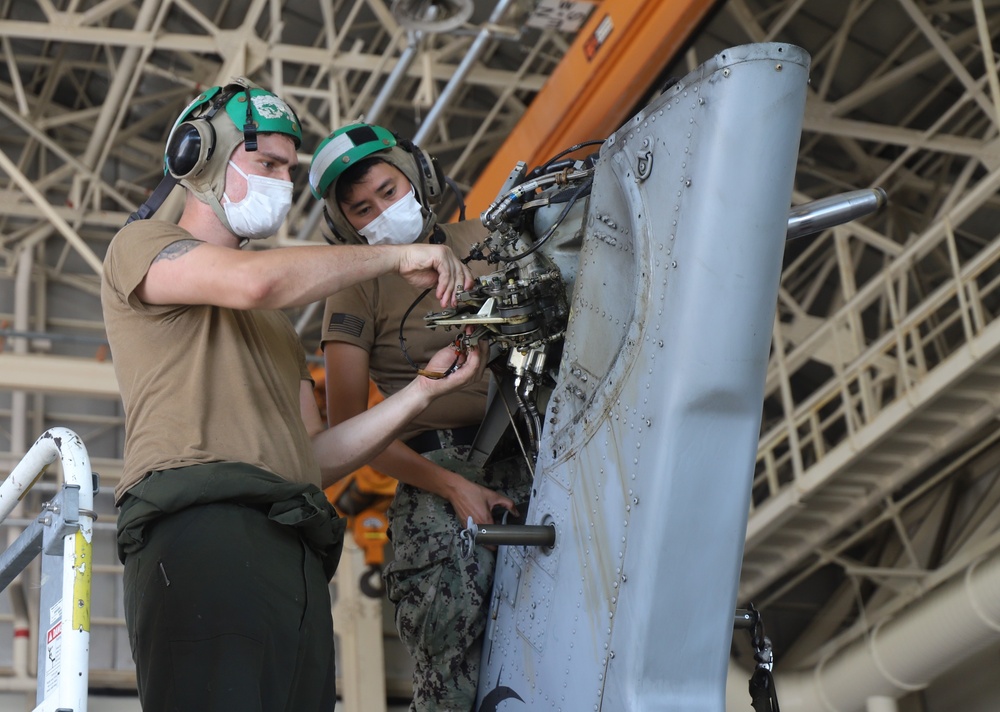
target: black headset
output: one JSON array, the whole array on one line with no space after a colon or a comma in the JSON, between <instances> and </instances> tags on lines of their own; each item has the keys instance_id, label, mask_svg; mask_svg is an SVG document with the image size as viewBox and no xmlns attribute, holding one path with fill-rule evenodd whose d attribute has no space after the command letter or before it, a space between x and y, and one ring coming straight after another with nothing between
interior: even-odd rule
<instances>
[{"instance_id":1,"label":"black headset","mask_svg":"<svg viewBox=\"0 0 1000 712\"><path fill-rule=\"evenodd\" d=\"M407 139L402 139L396 136L397 145L412 155L423 184L424 198L429 208L440 201L446 184L446 180L435 158L431 157L426 151Z\"/></svg>"},{"instance_id":2,"label":"black headset","mask_svg":"<svg viewBox=\"0 0 1000 712\"><path fill-rule=\"evenodd\" d=\"M166 174L146 201L130 215L125 224L151 217L163 203L178 181L198 175L205 168L215 149L216 135L211 120L234 96L245 91L247 102L247 114L243 130L245 150L257 151L257 125L253 120L252 112L251 87L235 82L224 87L210 104L209 109L197 117L185 120L176 126L169 136L164 158Z\"/></svg>"},{"instance_id":3,"label":"black headset","mask_svg":"<svg viewBox=\"0 0 1000 712\"><path fill-rule=\"evenodd\" d=\"M224 87L210 105L209 109L197 117L183 121L171 132L165 152L165 162L167 170L175 179L182 180L198 175L205 167L211 158L215 148L216 134L211 122L212 118L235 96L241 92L245 92L247 104L246 120L243 128L245 150L250 151L257 151L257 127L252 115L251 87L234 83Z\"/></svg>"}]
</instances>

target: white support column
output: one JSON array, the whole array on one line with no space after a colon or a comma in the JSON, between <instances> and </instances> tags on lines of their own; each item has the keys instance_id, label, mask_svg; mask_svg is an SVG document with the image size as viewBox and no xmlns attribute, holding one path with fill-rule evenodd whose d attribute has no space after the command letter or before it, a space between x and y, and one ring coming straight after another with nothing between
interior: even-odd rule
<instances>
[{"instance_id":1,"label":"white support column","mask_svg":"<svg viewBox=\"0 0 1000 712\"><path fill-rule=\"evenodd\" d=\"M898 705L896 699L888 696L873 696L866 699L866 712L898 712Z\"/></svg>"},{"instance_id":2,"label":"white support column","mask_svg":"<svg viewBox=\"0 0 1000 712\"><path fill-rule=\"evenodd\" d=\"M335 629L338 634L339 661L338 674L340 681L338 686L343 712L386 712L386 693L382 619L382 598L376 599L367 596L361 592L358 583L365 570L363 553L348 531L345 541L343 554L336 576L336 598L333 611Z\"/></svg>"}]
</instances>

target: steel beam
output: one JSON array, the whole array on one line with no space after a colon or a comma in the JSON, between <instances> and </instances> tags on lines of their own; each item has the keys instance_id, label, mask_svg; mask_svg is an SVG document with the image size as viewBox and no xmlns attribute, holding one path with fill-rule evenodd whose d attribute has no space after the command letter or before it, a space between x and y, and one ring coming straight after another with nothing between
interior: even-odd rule
<instances>
[{"instance_id":1,"label":"steel beam","mask_svg":"<svg viewBox=\"0 0 1000 712\"><path fill-rule=\"evenodd\" d=\"M0 353L0 390L21 390L40 393L59 393L100 398L119 398L120 394L112 364L89 359L57 356L23 355Z\"/></svg>"}]
</instances>

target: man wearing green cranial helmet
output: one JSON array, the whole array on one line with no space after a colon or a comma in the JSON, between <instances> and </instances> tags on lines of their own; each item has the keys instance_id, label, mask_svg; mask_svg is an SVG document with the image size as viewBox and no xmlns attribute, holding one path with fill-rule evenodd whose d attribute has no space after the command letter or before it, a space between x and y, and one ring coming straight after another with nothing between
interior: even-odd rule
<instances>
[{"instance_id":1,"label":"man wearing green cranial helmet","mask_svg":"<svg viewBox=\"0 0 1000 712\"><path fill-rule=\"evenodd\" d=\"M393 556L385 571L386 593L395 606L396 627L414 662L412 712L470 711L475 701L482 643L495 564L495 552L478 546L467 560L460 557L459 535L470 517L478 524L492 523L494 507L511 509L527 500L531 473L512 441L505 441L483 468L469 463L468 456L486 409L487 383L476 383L443 397L410 423L402 435L370 463L377 471L401 481L388 513ZM384 250L399 244L442 243L464 257L487 233L478 219L439 225L434 209L444 182L433 160L418 147L380 126L358 123L335 130L315 150L308 179L314 196L323 201L330 241L347 244L373 244ZM342 423L366 410L370 377L383 395L394 397L414 372L400 348L401 339L414 362L424 363L454 335L425 327L418 315L434 308L430 302L417 302L422 291L389 274L335 293L327 299L321 334L326 370L328 423ZM472 261L469 266L477 276L492 269L485 261Z\"/></svg>"},{"instance_id":2,"label":"man wearing green cranial helmet","mask_svg":"<svg viewBox=\"0 0 1000 712\"><path fill-rule=\"evenodd\" d=\"M302 140L300 123L293 110L279 97L245 80L239 79L224 87L214 87L202 93L179 116L168 139L164 157L165 172L176 179L198 199L212 208L224 224L231 227L230 220L237 222L235 233L240 234L243 221L240 217L230 217L231 210L225 207L229 202L225 194L225 180L231 154L242 143L247 150L255 150L257 134L272 134L288 136L298 149ZM283 220L291 201L291 192L286 190L288 202L271 233L261 235L262 230L243 229L256 234L243 236L247 239L268 237Z\"/></svg>"},{"instance_id":3,"label":"man wearing green cranial helmet","mask_svg":"<svg viewBox=\"0 0 1000 712\"><path fill-rule=\"evenodd\" d=\"M103 266L101 292L103 314L127 423L123 472L116 489L119 556L124 565L125 616L143 711L332 710L336 704L334 643L328 583L339 561L344 525L321 490L378 452L435 399L481 377L482 351L470 351L451 375L439 380L417 377L370 415L326 429L319 414L301 341L284 310L313 303L343 288L391 271L418 288L434 288L443 306L453 305L455 290L471 286L471 274L449 249L432 244L382 248L322 245L246 250L246 241L273 235L288 215L302 134L294 113L282 99L242 78L202 92L183 112L170 133L164 155L165 173L159 187L109 243ZM187 194L178 223L148 219L178 182ZM439 370L456 360L450 347L434 357Z\"/></svg>"},{"instance_id":4,"label":"man wearing green cranial helmet","mask_svg":"<svg viewBox=\"0 0 1000 712\"><path fill-rule=\"evenodd\" d=\"M359 174L368 172L366 167L380 162L392 166L404 176L412 188L415 202L419 205L420 225L414 228L422 235L430 235L437 220L433 207L440 200L444 182L434 159L412 143L398 140L391 132L381 126L357 123L337 129L317 147L310 167L309 180L313 196L325 202L327 215L333 238L343 243L373 242L361 233L344 214L336 198L334 186L354 185ZM394 236L382 241L398 242L399 238ZM346 173L344 181L338 180Z\"/></svg>"}]
</instances>

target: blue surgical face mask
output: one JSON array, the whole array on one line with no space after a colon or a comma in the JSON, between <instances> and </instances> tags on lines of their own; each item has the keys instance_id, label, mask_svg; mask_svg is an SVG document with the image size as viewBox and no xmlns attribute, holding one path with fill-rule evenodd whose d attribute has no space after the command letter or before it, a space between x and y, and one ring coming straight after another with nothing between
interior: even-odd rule
<instances>
[{"instance_id":1,"label":"blue surgical face mask","mask_svg":"<svg viewBox=\"0 0 1000 712\"><path fill-rule=\"evenodd\" d=\"M284 221L291 207L293 187L293 182L256 175L249 175L245 173L230 160L229 164L247 180L247 193L243 199L235 203L229 200L228 196L223 195L223 208L231 229L234 234L247 239L264 239L276 233Z\"/></svg>"},{"instance_id":2,"label":"blue surgical face mask","mask_svg":"<svg viewBox=\"0 0 1000 712\"><path fill-rule=\"evenodd\" d=\"M411 187L409 192L386 209L366 226L358 231L367 241L370 245L387 244L410 244L416 242L421 236L424 223L424 215Z\"/></svg>"}]
</instances>

